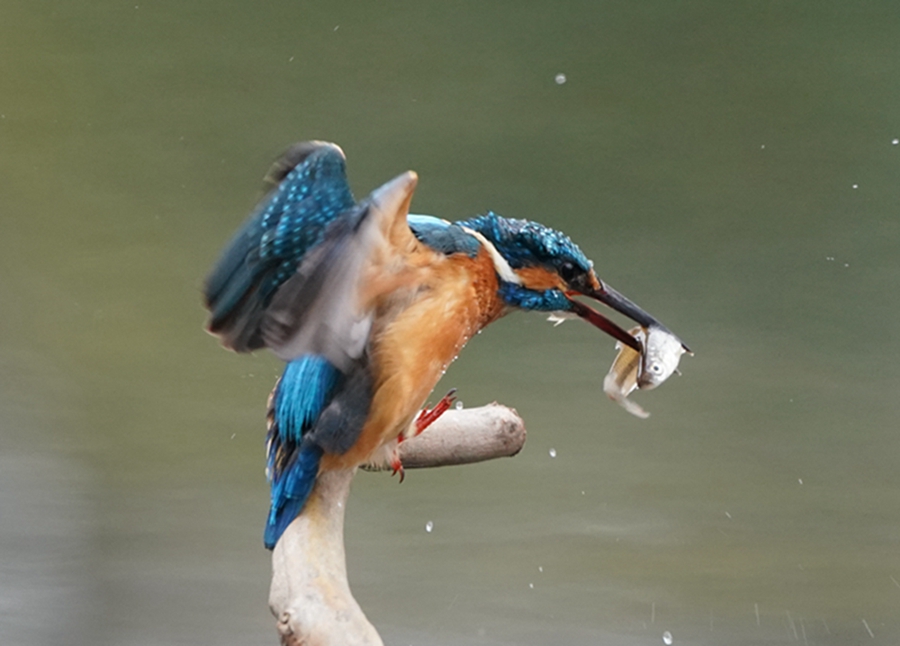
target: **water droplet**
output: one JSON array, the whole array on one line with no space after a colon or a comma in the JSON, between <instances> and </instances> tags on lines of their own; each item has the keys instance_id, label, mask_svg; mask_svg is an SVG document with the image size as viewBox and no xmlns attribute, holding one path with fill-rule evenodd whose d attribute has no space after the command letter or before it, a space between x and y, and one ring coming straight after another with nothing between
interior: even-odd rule
<instances>
[{"instance_id":1,"label":"water droplet","mask_svg":"<svg viewBox=\"0 0 900 646\"><path fill-rule=\"evenodd\" d=\"M538 569L539 572L543 572L543 567L541 566L539 566Z\"/></svg>"},{"instance_id":2,"label":"water droplet","mask_svg":"<svg viewBox=\"0 0 900 646\"><path fill-rule=\"evenodd\" d=\"M549 454L551 458L555 458L557 456L557 452L555 448L550 448L549 450Z\"/></svg>"},{"instance_id":3,"label":"water droplet","mask_svg":"<svg viewBox=\"0 0 900 646\"><path fill-rule=\"evenodd\" d=\"M761 144L761 149L765 149L765 144L763 144L762 146Z\"/></svg>"},{"instance_id":4,"label":"water droplet","mask_svg":"<svg viewBox=\"0 0 900 646\"><path fill-rule=\"evenodd\" d=\"M852 187L853 189L857 189L858 188L858 184L853 184Z\"/></svg>"},{"instance_id":5,"label":"water droplet","mask_svg":"<svg viewBox=\"0 0 900 646\"><path fill-rule=\"evenodd\" d=\"M429 520L425 525L425 528L426 532L431 533L434 527L434 522Z\"/></svg>"},{"instance_id":6,"label":"water droplet","mask_svg":"<svg viewBox=\"0 0 900 646\"><path fill-rule=\"evenodd\" d=\"M728 519L731 519L732 517L730 513L726 511L725 514Z\"/></svg>"},{"instance_id":7,"label":"water droplet","mask_svg":"<svg viewBox=\"0 0 900 646\"><path fill-rule=\"evenodd\" d=\"M555 76L555 82L559 85L566 83L567 79L566 75L562 73L560 73Z\"/></svg>"},{"instance_id":8,"label":"water droplet","mask_svg":"<svg viewBox=\"0 0 900 646\"><path fill-rule=\"evenodd\" d=\"M233 440L235 439L236 435L236 433L234 433L232 434L230 439Z\"/></svg>"},{"instance_id":9,"label":"water droplet","mask_svg":"<svg viewBox=\"0 0 900 646\"><path fill-rule=\"evenodd\" d=\"M798 482L801 485L803 485L803 481L801 477L800 479L799 477Z\"/></svg>"},{"instance_id":10,"label":"water droplet","mask_svg":"<svg viewBox=\"0 0 900 646\"><path fill-rule=\"evenodd\" d=\"M672 635L669 631L665 631L662 636L662 640L665 645L667 646L671 646L673 643L673 639Z\"/></svg>"},{"instance_id":11,"label":"water droplet","mask_svg":"<svg viewBox=\"0 0 900 646\"><path fill-rule=\"evenodd\" d=\"M456 410L462 410L464 407L463 402L459 400L457 402L456 400L455 406Z\"/></svg>"},{"instance_id":12,"label":"water droplet","mask_svg":"<svg viewBox=\"0 0 900 646\"><path fill-rule=\"evenodd\" d=\"M534 589L534 585L533 583L529 583L529 587L530 589Z\"/></svg>"},{"instance_id":13,"label":"water droplet","mask_svg":"<svg viewBox=\"0 0 900 646\"><path fill-rule=\"evenodd\" d=\"M896 145L900 144L900 139L896 138L891 141L892 145Z\"/></svg>"}]
</instances>

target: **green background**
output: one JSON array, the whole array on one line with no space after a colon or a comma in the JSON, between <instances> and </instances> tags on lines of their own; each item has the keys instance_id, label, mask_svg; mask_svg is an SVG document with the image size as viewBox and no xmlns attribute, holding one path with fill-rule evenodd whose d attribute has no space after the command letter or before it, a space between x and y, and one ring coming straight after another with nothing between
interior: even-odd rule
<instances>
[{"instance_id":1,"label":"green background","mask_svg":"<svg viewBox=\"0 0 900 646\"><path fill-rule=\"evenodd\" d=\"M437 389L456 387L466 406L497 400L517 408L529 426L527 448L513 460L409 474L402 486L384 474L359 474L348 509L347 538L351 583L362 606L390 644L658 644L667 629L678 644L894 644L900 637L900 338L897 334L900 220L900 8L896 1L860 2L312 2L0 0L0 641L4 644L142 645L276 643L275 624L266 607L271 562L260 542L268 495L263 473L264 404L281 365L265 352L249 357L224 352L203 330L202 283L218 252L257 200L269 162L296 139L337 141L347 153L351 184L359 197L407 168L421 174L413 210L456 220L488 209L564 229L594 259L599 275L666 323L697 352L662 389L635 397L653 416L637 420L604 398L601 381L614 355L612 340L579 321L554 328L537 315L510 315L472 341Z\"/></svg>"}]
</instances>

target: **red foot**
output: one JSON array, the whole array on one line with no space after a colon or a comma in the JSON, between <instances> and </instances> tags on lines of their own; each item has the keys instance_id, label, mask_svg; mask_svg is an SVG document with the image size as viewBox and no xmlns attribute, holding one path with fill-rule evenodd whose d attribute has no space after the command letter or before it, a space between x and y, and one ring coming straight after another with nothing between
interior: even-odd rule
<instances>
[{"instance_id":1,"label":"red foot","mask_svg":"<svg viewBox=\"0 0 900 646\"><path fill-rule=\"evenodd\" d=\"M392 459L391 466L393 470L392 477L398 473L400 474L399 483L401 483L404 481L405 473L403 466L398 455L395 454L394 458Z\"/></svg>"},{"instance_id":2,"label":"red foot","mask_svg":"<svg viewBox=\"0 0 900 646\"><path fill-rule=\"evenodd\" d=\"M455 400L456 388L452 388L431 410L423 409L415 420L415 424L414 437L419 434L440 417L443 413L447 411Z\"/></svg>"}]
</instances>

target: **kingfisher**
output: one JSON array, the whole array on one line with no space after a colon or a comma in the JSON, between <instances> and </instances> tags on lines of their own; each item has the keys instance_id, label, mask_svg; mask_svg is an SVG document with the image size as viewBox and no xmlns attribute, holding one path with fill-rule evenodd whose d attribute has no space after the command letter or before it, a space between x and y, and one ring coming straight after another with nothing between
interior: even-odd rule
<instances>
[{"instance_id":1,"label":"kingfisher","mask_svg":"<svg viewBox=\"0 0 900 646\"><path fill-rule=\"evenodd\" d=\"M533 221L506 218L492 212L456 222L408 212L418 178L413 171L404 172L357 202L349 188L344 151L334 143L310 141L293 145L275 163L265 179L268 191L224 250L205 283L205 304L210 312L208 331L218 336L225 347L242 353L266 347L287 364L270 398L266 469L272 495L263 544L272 550L285 529L300 514L321 472L381 461L402 469L395 447L406 435L419 433L451 405L452 391L431 410L423 409L432 390L469 339L487 325L515 309L582 318L640 353L639 341L577 296L599 301L645 327L664 325L597 277L591 261L567 235Z\"/></svg>"}]
</instances>

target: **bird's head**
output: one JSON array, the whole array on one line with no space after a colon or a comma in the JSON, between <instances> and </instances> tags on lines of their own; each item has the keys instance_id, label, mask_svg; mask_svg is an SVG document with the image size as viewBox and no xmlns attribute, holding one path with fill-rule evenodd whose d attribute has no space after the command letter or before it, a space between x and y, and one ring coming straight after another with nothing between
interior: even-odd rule
<instances>
[{"instance_id":1,"label":"bird's head","mask_svg":"<svg viewBox=\"0 0 900 646\"><path fill-rule=\"evenodd\" d=\"M640 345L630 334L598 312L575 298L585 296L601 302L645 327L667 328L649 314L598 278L593 270L593 264L567 235L532 221L504 218L492 212L458 223L481 241L492 256L500 283L499 295L508 306L528 310L570 313L583 318L625 344L640 352Z\"/></svg>"}]
</instances>

